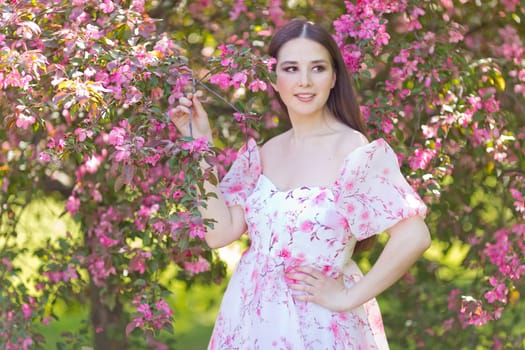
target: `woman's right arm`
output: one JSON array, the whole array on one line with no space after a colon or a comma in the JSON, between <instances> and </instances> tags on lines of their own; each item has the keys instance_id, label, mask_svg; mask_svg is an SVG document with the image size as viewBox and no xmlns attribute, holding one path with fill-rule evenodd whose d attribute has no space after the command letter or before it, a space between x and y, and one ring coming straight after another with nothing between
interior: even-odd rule
<instances>
[{"instance_id":1,"label":"woman's right arm","mask_svg":"<svg viewBox=\"0 0 525 350\"><path fill-rule=\"evenodd\" d=\"M203 218L214 220L213 228L207 227L205 235L205 240L210 248L219 248L225 246L239 238L247 229L244 217L244 211L241 206L237 205L228 208L218 186L206 181L204 187L206 193L215 193L218 198L208 197L206 201L206 207L202 207L200 211ZM207 114L199 100L198 94L190 94L186 97L180 97L179 104L170 115L171 120L183 136L190 136L190 117L193 137L198 138L205 137L211 144L213 141L211 128ZM211 166L203 161L200 166L204 169ZM215 176L217 173L214 168Z\"/></svg>"}]
</instances>

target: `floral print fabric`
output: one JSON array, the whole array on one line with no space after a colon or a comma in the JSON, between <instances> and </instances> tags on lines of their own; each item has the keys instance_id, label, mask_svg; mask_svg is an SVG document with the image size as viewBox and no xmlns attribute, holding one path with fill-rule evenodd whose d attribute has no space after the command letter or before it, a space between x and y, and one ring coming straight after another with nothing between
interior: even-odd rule
<instances>
[{"instance_id":1,"label":"floral print fabric","mask_svg":"<svg viewBox=\"0 0 525 350\"><path fill-rule=\"evenodd\" d=\"M379 308L375 298L354 310L346 312L333 312L313 303L295 301L285 279L285 272L298 265L311 265L332 278L344 272L345 285L350 286L363 275L351 257L356 242L385 230L406 218L416 215L425 217L426 207L401 174L395 153L382 138L360 147L349 154L345 160L338 178L332 186L306 186L284 191L278 189L262 172L259 150L254 140L250 139L240 151L238 157L220 184L220 190L228 206L240 205L244 209L251 245L243 254L225 292L209 345L208 350L237 349L241 350L272 349L314 350L327 349L388 349Z\"/></svg>"}]
</instances>

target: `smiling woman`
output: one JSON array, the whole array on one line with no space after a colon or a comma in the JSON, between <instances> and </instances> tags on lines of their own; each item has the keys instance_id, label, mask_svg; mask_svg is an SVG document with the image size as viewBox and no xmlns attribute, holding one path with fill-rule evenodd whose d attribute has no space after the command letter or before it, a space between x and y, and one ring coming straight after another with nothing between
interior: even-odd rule
<instances>
[{"instance_id":1,"label":"smiling woman","mask_svg":"<svg viewBox=\"0 0 525 350\"><path fill-rule=\"evenodd\" d=\"M282 46L279 52L276 73L277 78L276 83L272 85L275 91L277 91L287 109L290 118L317 118L317 114L322 113L324 109L331 90L335 84L336 78L330 56L327 50L320 44L309 39L303 38L296 38L288 42Z\"/></svg>"},{"instance_id":2,"label":"smiling woman","mask_svg":"<svg viewBox=\"0 0 525 350\"><path fill-rule=\"evenodd\" d=\"M248 233L252 245L243 254L226 290L208 349L266 349L277 348L310 349L389 349L376 296L395 282L414 263L430 244L429 232L423 220L427 208L401 174L395 153L384 140L379 139L369 143L354 91L340 52L330 34L319 25L295 19L276 32L269 46L269 53L275 60L276 81L272 85L289 116L292 128L268 141L260 148L252 138L240 151L238 157L218 187L206 181L204 190L217 194L216 198L209 198L202 212L203 217L215 221L214 227L206 232L205 239L210 247L219 248L239 239L244 232ZM171 119L183 135L189 135L189 117L193 116L193 136L213 141L208 117L197 96L193 94L182 98ZM390 236L383 252L369 272L364 277L352 258L354 252L363 249L363 244L385 230Z\"/></svg>"}]
</instances>

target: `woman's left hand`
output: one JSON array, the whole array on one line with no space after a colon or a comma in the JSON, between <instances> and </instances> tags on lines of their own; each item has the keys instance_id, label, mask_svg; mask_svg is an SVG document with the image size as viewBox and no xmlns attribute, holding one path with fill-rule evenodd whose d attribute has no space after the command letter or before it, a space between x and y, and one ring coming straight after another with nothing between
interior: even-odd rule
<instances>
[{"instance_id":1,"label":"woman's left hand","mask_svg":"<svg viewBox=\"0 0 525 350\"><path fill-rule=\"evenodd\" d=\"M335 279L324 275L321 271L308 266L299 266L289 270L286 274L288 282L288 287L294 291L299 293L293 293L294 299L303 301L312 302L324 307L332 311L340 312L348 310L349 299L348 290L343 283L343 275L341 274Z\"/></svg>"}]
</instances>

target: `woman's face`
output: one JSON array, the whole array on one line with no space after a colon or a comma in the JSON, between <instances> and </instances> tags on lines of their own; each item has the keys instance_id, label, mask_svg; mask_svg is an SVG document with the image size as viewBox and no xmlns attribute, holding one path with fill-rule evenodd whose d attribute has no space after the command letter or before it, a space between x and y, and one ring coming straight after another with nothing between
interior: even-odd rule
<instances>
[{"instance_id":1,"label":"woman's face","mask_svg":"<svg viewBox=\"0 0 525 350\"><path fill-rule=\"evenodd\" d=\"M336 78L330 55L326 48L317 42L304 38L297 38L289 41L282 46L279 51L277 56L276 71L276 82L273 86L280 96L287 108L290 116L297 115L303 115L308 116L320 114L325 107L327 101L331 90L335 83Z\"/></svg>"}]
</instances>

